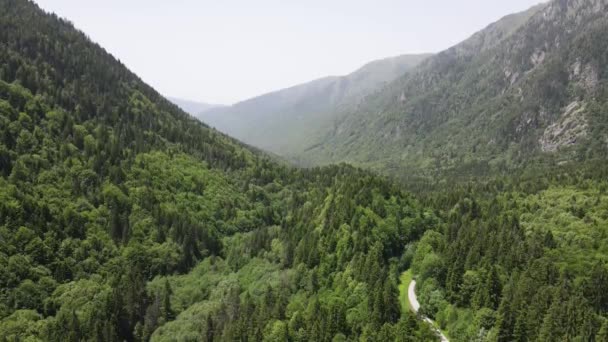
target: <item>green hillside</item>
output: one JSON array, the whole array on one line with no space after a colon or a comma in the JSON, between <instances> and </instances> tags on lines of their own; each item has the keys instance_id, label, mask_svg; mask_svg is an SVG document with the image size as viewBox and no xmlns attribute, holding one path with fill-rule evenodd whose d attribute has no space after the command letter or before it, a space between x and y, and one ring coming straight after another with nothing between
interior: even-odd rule
<instances>
[{"instance_id":1,"label":"green hillside","mask_svg":"<svg viewBox=\"0 0 608 342\"><path fill-rule=\"evenodd\" d=\"M206 125L168 101L67 21L45 12L29 0L0 0L0 341L439 341L430 327L409 310L404 297L408 280L415 276L420 313L433 319L454 341L608 341L608 84L608 0L556 0L500 20L457 46L429 58L415 57L404 71L397 60L374 63L347 77L330 78L265 96L234 106L270 123L293 124L289 110L311 120L278 133L288 150L297 145L300 152L285 156L303 163L352 162L309 168L295 168ZM395 181L376 174L377 170L393 176ZM331 122L326 131L314 125Z\"/></svg>"},{"instance_id":2,"label":"green hillside","mask_svg":"<svg viewBox=\"0 0 608 342\"><path fill-rule=\"evenodd\" d=\"M207 111L198 116L202 121L246 143L285 157L296 160L313 144L330 132L334 127L336 120L356 109L366 98L423 61L430 54L404 55L370 62L358 70L348 75L339 77L335 76L320 79L256 97L231 106Z\"/></svg>"},{"instance_id":3,"label":"green hillside","mask_svg":"<svg viewBox=\"0 0 608 342\"><path fill-rule=\"evenodd\" d=\"M309 163L321 164L344 161L382 171L404 179L420 176L427 177L446 172L463 175L490 174L520 167L539 159L560 162L607 157L608 151L606 123L607 99L607 44L608 24L606 0L588 1L554 1L536 6L525 12L508 16L484 29L462 43L432 57L364 102L360 109L343 117L334 130L309 148L301 158Z\"/></svg>"},{"instance_id":4,"label":"green hillside","mask_svg":"<svg viewBox=\"0 0 608 342\"><path fill-rule=\"evenodd\" d=\"M364 338L385 340L390 337L432 340L436 337L412 315L401 315L398 300L398 260L405 246L435 224L435 217L395 184L366 172L344 165L304 171L283 166L200 123L171 104L73 26L25 0L1 0L0 5L0 247L0 341L12 341L275 340L311 340L324 341Z\"/></svg>"}]
</instances>

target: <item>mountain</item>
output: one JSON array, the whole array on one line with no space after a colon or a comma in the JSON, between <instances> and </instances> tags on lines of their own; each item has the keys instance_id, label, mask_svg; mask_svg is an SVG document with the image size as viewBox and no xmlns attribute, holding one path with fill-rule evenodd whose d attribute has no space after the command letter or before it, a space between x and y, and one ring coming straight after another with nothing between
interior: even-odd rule
<instances>
[{"instance_id":1,"label":"mountain","mask_svg":"<svg viewBox=\"0 0 608 342\"><path fill-rule=\"evenodd\" d=\"M202 114L201 119L217 129L251 145L285 156L294 156L302 153L316 137L325 136L332 128L335 120L355 109L368 96L421 62L430 55L422 54L420 55L405 55L371 62L349 75L338 77L328 77L274 92L241 102L229 107L211 110Z\"/></svg>"},{"instance_id":2,"label":"mountain","mask_svg":"<svg viewBox=\"0 0 608 342\"><path fill-rule=\"evenodd\" d=\"M397 184L368 172L344 165L304 170L284 166L199 122L160 95L71 24L25 0L0 0L0 229L0 341L121 341L346 340L384 340L397 335L428 341L438 340L432 330L407 310L400 310L396 261L407 246L432 227L435 218Z\"/></svg>"},{"instance_id":3,"label":"mountain","mask_svg":"<svg viewBox=\"0 0 608 342\"><path fill-rule=\"evenodd\" d=\"M487 170L500 171L520 167L534 160L549 160L560 163L580 159L607 157L608 125L605 113L608 100L606 82L608 75L606 69L608 40L601 38L608 34L608 19L605 0L576 1L557 0L536 6L524 12L507 16L474 35L469 39L424 61L418 66L367 98L355 111L341 117L329 133L312 143L308 149L298 157L308 163L319 164L344 161L405 177L449 171L455 174L488 174Z\"/></svg>"},{"instance_id":4,"label":"mountain","mask_svg":"<svg viewBox=\"0 0 608 342\"><path fill-rule=\"evenodd\" d=\"M534 153L552 153L558 162L524 162L521 168L497 171L488 166L485 177L463 182L459 173L446 173L409 187L417 192L405 193L403 185L368 171L344 164L306 169L290 167L207 126L168 101L73 25L25 0L0 0L0 309L0 341L439 341L434 329L440 328L453 341L607 341L608 337L608 164L601 152L606 140L590 140L606 132L601 120L606 118L604 80L606 60L605 1L556 0L523 14L508 17L452 51L440 54L362 103L354 115L365 117L365 108L402 104L407 119L410 100L430 119L419 124L418 139L426 139L423 132L454 134L442 124L453 116L479 116L489 132L480 129L461 132L472 141L509 122L520 123L516 110L544 99L541 107L564 109L570 121L548 126L554 133L584 128L589 141L575 142L575 150L589 153L571 161L567 145L554 152L534 152L545 132L529 116L513 132L529 137L531 151L517 155L524 144L512 143L513 160L533 160ZM492 61L518 60L511 56L529 41L544 42L547 28L578 62L570 74L570 55L547 48L544 58L523 53L519 62L536 64L536 68L501 84ZM487 123L483 110L468 114L461 111L477 98L500 109ZM420 304L419 313L435 321L439 328L431 327L409 311L408 284L412 284ZM445 119L434 111L444 96L454 109ZM427 148L441 158L442 139ZM569 105L573 91L585 110ZM456 127L470 130L479 125L472 120ZM495 134L496 142L519 137ZM524 88L507 98L503 98L517 86ZM528 69L516 63L507 71ZM458 89L460 94L431 92ZM586 126L577 121L581 115L589 122Z\"/></svg>"},{"instance_id":5,"label":"mountain","mask_svg":"<svg viewBox=\"0 0 608 342\"><path fill-rule=\"evenodd\" d=\"M421 304L420 313L436 321L452 341L608 341L608 267L605 260L608 250L608 195L608 86L608 0L554 0L498 21L459 45L431 57L363 102L359 109L342 117L331 132L311 146L301 158L313 164L344 161L383 172L405 181L438 214L438 229L427 230L411 252L410 267L403 278L416 278L416 292Z\"/></svg>"},{"instance_id":6,"label":"mountain","mask_svg":"<svg viewBox=\"0 0 608 342\"><path fill-rule=\"evenodd\" d=\"M223 107L222 105L210 104L183 99L172 97L167 97L167 99L178 106L179 108L195 117L200 117L201 113L214 108Z\"/></svg>"}]
</instances>

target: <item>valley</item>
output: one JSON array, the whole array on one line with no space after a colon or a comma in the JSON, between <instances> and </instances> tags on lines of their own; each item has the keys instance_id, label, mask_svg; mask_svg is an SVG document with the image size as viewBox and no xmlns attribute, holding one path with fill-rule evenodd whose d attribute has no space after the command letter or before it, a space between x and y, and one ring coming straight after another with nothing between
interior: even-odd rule
<instances>
[{"instance_id":1,"label":"valley","mask_svg":"<svg viewBox=\"0 0 608 342\"><path fill-rule=\"evenodd\" d=\"M293 160L299 160L300 156L308 150L335 127L335 123L360 106L367 98L407 71L425 60L430 54L396 56L371 62L350 74L345 76L330 76L260 96L226 107L210 110L201 114L200 119L223 132L248 144Z\"/></svg>"},{"instance_id":2,"label":"valley","mask_svg":"<svg viewBox=\"0 0 608 342\"><path fill-rule=\"evenodd\" d=\"M374 61L345 76L330 76L225 106L165 97L70 22L28 0L0 0L0 341L386 341L608 341L608 39L608 0L553 0L500 19L455 46L433 54L408 54Z\"/></svg>"}]
</instances>

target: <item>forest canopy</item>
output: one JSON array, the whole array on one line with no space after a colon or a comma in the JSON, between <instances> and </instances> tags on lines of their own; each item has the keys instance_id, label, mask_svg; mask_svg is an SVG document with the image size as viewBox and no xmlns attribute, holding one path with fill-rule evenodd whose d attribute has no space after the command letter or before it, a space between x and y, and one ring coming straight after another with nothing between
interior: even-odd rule
<instances>
[{"instance_id":1,"label":"forest canopy","mask_svg":"<svg viewBox=\"0 0 608 342\"><path fill-rule=\"evenodd\" d=\"M0 341L439 341L435 330L409 310L403 298L404 281L415 277L421 315L429 317L454 341L608 341L608 170L602 137L605 132L606 84L598 84L595 98L588 100L592 128L578 159L558 163L556 158L518 159L517 167L505 172L486 172L502 165L464 164L435 178L432 165L421 180L400 168L400 182L345 164L299 169L224 135L178 109L67 21L45 12L28 0L0 0Z\"/></svg>"}]
</instances>

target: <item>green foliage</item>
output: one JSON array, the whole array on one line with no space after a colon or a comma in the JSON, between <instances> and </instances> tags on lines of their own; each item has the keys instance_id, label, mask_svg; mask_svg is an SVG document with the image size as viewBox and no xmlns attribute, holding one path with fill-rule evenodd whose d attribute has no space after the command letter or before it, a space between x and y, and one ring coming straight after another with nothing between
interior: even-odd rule
<instances>
[{"instance_id":1,"label":"green foliage","mask_svg":"<svg viewBox=\"0 0 608 342\"><path fill-rule=\"evenodd\" d=\"M429 336L426 328L410 318L407 327L399 326L400 317L395 260L437 220L395 184L373 174L345 165L303 170L289 168L205 126L172 105L67 22L40 10L31 2L23 0L0 1L0 151L0 340L52 341L243 340L267 341L302 340L352 340L381 331L381 337L394 336L399 328L412 335Z\"/></svg>"},{"instance_id":2,"label":"green foliage","mask_svg":"<svg viewBox=\"0 0 608 342\"><path fill-rule=\"evenodd\" d=\"M385 209L385 219L366 206L374 203L379 208L388 208L392 202L410 201L403 194L396 196L386 187L387 193L369 198L365 195L368 189L364 182L350 185L353 175L349 169L337 169L338 173L324 180L327 170L297 171L298 182L275 194L269 193L271 203L288 203L286 222L280 226L262 227L247 233L239 233L223 239L223 257L207 258L188 274L155 279L150 286L157 290L167 278L174 292L171 298L172 307L177 314L177 319L159 328L151 337L156 340L169 340L176 337L183 338L205 339L208 332L192 321L206 321L214 330L214 336L222 338L274 339L285 334L291 339L331 340L343 336L350 338L382 328L385 333L392 334L400 317L396 269L388 261L403 252L384 247L383 241L388 244L394 233L375 243L365 238L381 227L385 220L394 220L395 216ZM339 216L341 206L352 209L352 225L340 224L332 218ZM419 213L404 202L395 208L401 217L411 219ZM339 247L338 239L349 235L351 242L344 249ZM404 225L396 235L402 235L413 227ZM369 227L370 218L376 222L375 226ZM412 329L424 329L416 323ZM295 205L296 201L307 204L303 206ZM311 208L314 215L308 215ZM283 248L290 245L296 248Z\"/></svg>"},{"instance_id":3,"label":"green foliage","mask_svg":"<svg viewBox=\"0 0 608 342\"><path fill-rule=\"evenodd\" d=\"M401 305L401 310L403 314L412 310L410 304L408 294L408 287L413 277L412 270L407 270L402 273L399 280L399 287L398 285L399 293L399 302Z\"/></svg>"},{"instance_id":4,"label":"green foliage","mask_svg":"<svg viewBox=\"0 0 608 342\"><path fill-rule=\"evenodd\" d=\"M356 108L337 119L329 132L310 143L310 147L297 156L297 160L307 164L322 165L334 162L345 162L379 171L422 188L449 186L453 180L472 180L498 174L508 175L512 170L538 163L557 163L606 158L608 149L607 82L608 75L605 71L608 27L604 4L570 1L550 1L523 12L506 16L457 45L428 58L418 66L369 96Z\"/></svg>"},{"instance_id":5,"label":"green foliage","mask_svg":"<svg viewBox=\"0 0 608 342\"><path fill-rule=\"evenodd\" d=\"M252 340L256 341L437 340L431 329L403 307L398 288L400 272L411 267L418 279L422 312L436 319L455 340L536 341L604 339L608 309L608 230L605 149L591 139L604 139L603 132L592 128L582 145L583 159L601 159L565 165L542 159L506 176L496 175L474 185L461 183L459 173L445 173L438 192L426 184L408 183L420 190L418 201L393 182L345 164L314 169L294 169L282 165L196 121L172 105L67 22L47 14L26 0L0 1L0 188L0 340L42 341ZM480 173L530 160L529 136L518 130L519 119L505 114L541 108L559 110L574 93L584 97L590 122L605 127L605 97L589 98L567 82L563 63L577 60L574 54L563 60L548 57L546 67L534 69L521 87L532 95L525 102L511 101L513 93L497 89L451 70L418 90L405 87L413 102L405 106L416 132L439 126L427 139L439 139L435 146L424 138L420 150L397 147L403 161L386 163L387 170L414 159L421 168L457 166L475 168ZM471 131L462 131L467 143L458 143L449 132L465 127L456 114L474 115L491 107L507 131L482 130L482 140L470 139ZM592 50L595 59L605 61L601 44L594 47L586 41L604 31L604 18L565 47L579 46ZM442 91L456 80L466 90L472 83L489 103L476 103L472 93ZM467 65L468 56L440 56L440 65ZM383 158L361 148L361 164L376 166ZM508 25L491 32L508 33L501 40L523 32ZM453 144L457 150L438 150L432 159L421 151ZM488 52L476 66L496 77L483 61L493 55ZM393 125L393 117L376 115L384 124ZM494 144L486 144L485 138L500 136ZM525 43L521 57L533 53ZM605 93L605 85L597 84L597 95ZM498 152L496 160L483 159Z\"/></svg>"},{"instance_id":6,"label":"green foliage","mask_svg":"<svg viewBox=\"0 0 608 342\"><path fill-rule=\"evenodd\" d=\"M606 263L607 224L605 167L594 163L581 163L575 168L563 167L541 174L530 168L526 177L514 175L511 179L501 178L472 185L456 185L452 190L427 194L427 204L443 209L441 213L442 223L440 229L426 232L418 244L412 267L419 275L420 280L418 293L422 311L437 320L441 327L448 330L451 338L456 341L522 341L591 340L602 334L601 327L608 312L607 288L608 270Z\"/></svg>"}]
</instances>

